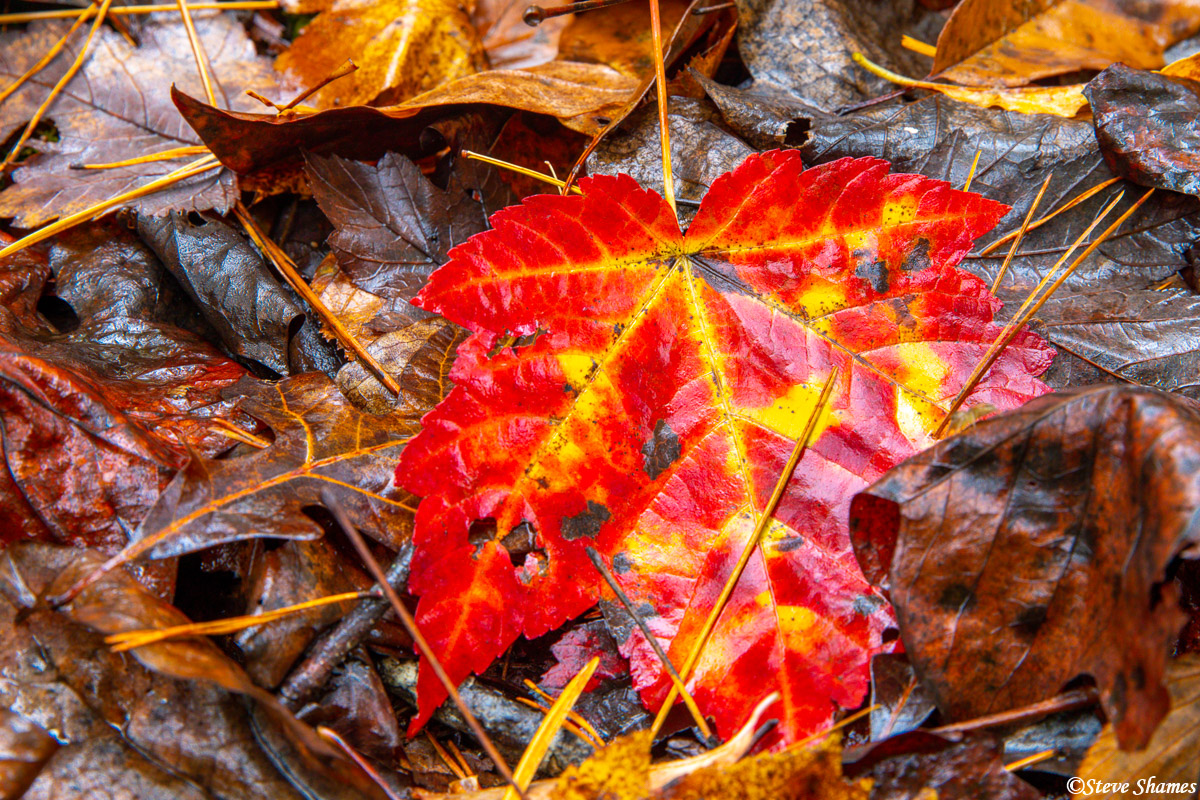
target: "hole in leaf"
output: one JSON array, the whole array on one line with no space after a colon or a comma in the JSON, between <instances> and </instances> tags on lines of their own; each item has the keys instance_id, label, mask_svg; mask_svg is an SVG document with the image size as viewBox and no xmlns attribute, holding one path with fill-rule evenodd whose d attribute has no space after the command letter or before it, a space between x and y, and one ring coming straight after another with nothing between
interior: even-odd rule
<instances>
[{"instance_id":1,"label":"hole in leaf","mask_svg":"<svg viewBox=\"0 0 1200 800\"><path fill-rule=\"evenodd\" d=\"M56 296L46 295L39 299L36 307L38 312L60 333L67 333L79 327L80 320L72 306L64 300Z\"/></svg>"}]
</instances>

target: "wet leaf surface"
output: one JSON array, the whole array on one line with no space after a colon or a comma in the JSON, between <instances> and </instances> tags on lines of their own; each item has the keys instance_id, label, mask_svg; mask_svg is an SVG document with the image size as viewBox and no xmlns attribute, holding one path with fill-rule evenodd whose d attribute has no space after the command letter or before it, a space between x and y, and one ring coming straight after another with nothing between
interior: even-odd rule
<instances>
[{"instance_id":1,"label":"wet leaf surface","mask_svg":"<svg viewBox=\"0 0 1200 800\"><path fill-rule=\"evenodd\" d=\"M1115 173L1136 183L1200 196L1200 83L1187 78L1178 78L1116 64L1103 72L1088 84L1086 92L1094 114L1098 141L1107 162Z\"/></svg>"},{"instance_id":2,"label":"wet leaf surface","mask_svg":"<svg viewBox=\"0 0 1200 800\"><path fill-rule=\"evenodd\" d=\"M1189 401L1145 389L1103 386L1056 394L980 424L908 461L855 498L851 508L852 539L868 580L886 590L895 606L907 654L944 715L959 720L1021 706L1051 697L1080 674L1094 676L1107 714L1123 747L1143 747L1170 706L1162 681L1166 658L1185 619L1173 584L1165 584L1167 565L1198 536L1192 517L1198 500L1196 432L1200 414Z\"/></svg>"},{"instance_id":3,"label":"wet leaf surface","mask_svg":"<svg viewBox=\"0 0 1200 800\"><path fill-rule=\"evenodd\" d=\"M198 156L99 170L74 170L76 164L109 164L199 142L198 138L171 103L172 83L188 93L201 91L186 33L175 17L145 25L140 33L141 45L134 48L116 31L100 32L83 67L46 113L61 137L57 142L30 141L39 154L14 173L16 183L0 193L0 216L15 217L15 226L34 228L56 217L74 212L167 174ZM248 88L272 96L278 92L270 67L259 59L240 25L229 15L196 13L196 27L218 81L217 92L223 107L244 111L262 107L242 92ZM215 209L224 214L237 198L234 176L215 170L130 203L143 214L160 214L173 209L186 211ZM70 44L50 72L39 74L0 107L0 132L26 122L53 84L56 69L64 73L77 45ZM1 46L6 60L0 62L0 82L7 86L44 53L68 26L56 22L35 24L36 37Z\"/></svg>"},{"instance_id":4,"label":"wet leaf surface","mask_svg":"<svg viewBox=\"0 0 1200 800\"><path fill-rule=\"evenodd\" d=\"M791 702L781 714L784 738L796 739L829 721L829 704L799 702L802 697L832 697L844 707L859 703L867 689L867 664L891 618L885 604L859 580L840 521L853 486L917 450L995 333L988 323L996 304L977 281L952 267L976 236L1003 214L1004 207L924 179L887 173L882 161L848 160L805 172L794 152L750 156L738 170L715 181L685 237L662 201L627 178L586 179L582 198L541 196L493 218L494 228L458 250L417 301L475 332L459 349L452 395L423 421L425 430L406 451L396 477L424 499L418 518L411 590L421 595L418 618L454 680L484 668L520 634L537 637L595 603L599 579L582 552L590 545L616 559L615 574L681 664L747 536L815 402L816 388L834 364L844 371L829 418L776 513L776 518L697 668L695 694L724 732L737 729L758 699L763 663L787 663ZM1033 375L1049 364L1049 352L1038 338L1026 335L969 401L1007 406L1045 391ZM667 687L656 658L636 633L621 643L645 700L659 703ZM419 725L443 698L423 670ZM535 550L515 559L508 547L527 524L537 535ZM831 218L832 231L814 238L813 219ZM862 225L883 226L878 238L858 239ZM685 487L704 484L714 487L700 501ZM894 324L898 310L907 308L904 334ZM945 301L961 294L974 299L952 308ZM530 343L501 340L514 333Z\"/></svg>"}]
</instances>

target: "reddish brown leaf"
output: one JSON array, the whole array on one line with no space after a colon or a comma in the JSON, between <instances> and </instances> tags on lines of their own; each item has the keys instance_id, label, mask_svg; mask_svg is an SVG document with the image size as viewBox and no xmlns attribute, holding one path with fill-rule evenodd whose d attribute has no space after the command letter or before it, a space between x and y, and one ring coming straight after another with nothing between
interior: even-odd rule
<instances>
[{"instance_id":1,"label":"reddish brown leaf","mask_svg":"<svg viewBox=\"0 0 1200 800\"><path fill-rule=\"evenodd\" d=\"M403 455L397 479L424 498L418 514L411 589L421 595L417 618L455 681L483 668L519 635L538 636L594 604L601 582L583 551L592 545L606 555L633 601L646 604L651 625L677 664L684 662L833 366L841 371L830 408L696 670L692 692L725 733L738 728L756 702L777 684L785 689L781 731L792 739L828 722L836 707L857 706L866 691L868 657L879 650L892 613L856 569L843 520L853 491L926 445L945 408L999 330L990 321L998 303L978 281L952 266L1006 208L917 175L889 175L886 163L872 159L844 160L805 172L796 152L751 155L737 170L716 180L685 236L663 200L626 177L587 178L582 197L541 196L492 217L493 230L456 249L417 301L474 332L460 348L452 376L457 386ZM1047 367L1051 352L1039 338L1025 333L967 402L1010 408L1046 390L1033 376ZM623 644L646 702L660 702L667 685L657 659L636 632ZM443 698L430 673L422 671L420 724Z\"/></svg>"},{"instance_id":2,"label":"reddish brown leaf","mask_svg":"<svg viewBox=\"0 0 1200 800\"><path fill-rule=\"evenodd\" d=\"M1105 710L1123 747L1143 747L1170 704L1162 680L1166 658L1186 618L1178 604L1178 589L1167 580L1167 565L1186 547L1199 541L1194 512L1200 504L1200 411L1190 402L1162 392L1122 386L1100 386L1056 394L986 422L907 461L853 500L850 530L867 579L890 592L909 657L944 714L957 721L1050 698L1079 674L1095 677Z\"/></svg>"}]
</instances>

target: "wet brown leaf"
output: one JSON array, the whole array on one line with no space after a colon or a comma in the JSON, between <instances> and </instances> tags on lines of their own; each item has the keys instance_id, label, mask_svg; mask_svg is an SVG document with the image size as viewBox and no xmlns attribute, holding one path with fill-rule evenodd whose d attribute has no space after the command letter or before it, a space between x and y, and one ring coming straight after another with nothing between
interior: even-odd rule
<instances>
[{"instance_id":1,"label":"wet brown leaf","mask_svg":"<svg viewBox=\"0 0 1200 800\"><path fill-rule=\"evenodd\" d=\"M632 78L641 79L653 73L654 68L649 6L645 3L626 3L595 13L578 14L562 34L559 49L562 60L606 65ZM665 33L675 29L690 5L687 0L662 0L660 4L661 24Z\"/></svg>"},{"instance_id":2,"label":"wet brown leaf","mask_svg":"<svg viewBox=\"0 0 1200 800\"><path fill-rule=\"evenodd\" d=\"M467 336L466 330L440 319L417 321L401 329L384 335L368 345L368 349L397 381L401 389L400 397L393 396L358 362L349 363L339 371L336 380L339 387L352 402L371 413L397 413L416 420L432 408L451 389L450 373L457 347Z\"/></svg>"},{"instance_id":3,"label":"wet brown leaf","mask_svg":"<svg viewBox=\"0 0 1200 800\"><path fill-rule=\"evenodd\" d=\"M530 4L524 0L477 0L472 18L473 23L480 36L489 67L496 69L513 69L527 67L554 60L559 52L559 43L563 30L573 22L573 15L565 15L545 20L535 28L529 27L523 20L524 11Z\"/></svg>"},{"instance_id":4,"label":"wet brown leaf","mask_svg":"<svg viewBox=\"0 0 1200 800\"><path fill-rule=\"evenodd\" d=\"M59 746L53 737L31 721L10 710L0 708L0 798L20 798Z\"/></svg>"},{"instance_id":5,"label":"wet brown leaf","mask_svg":"<svg viewBox=\"0 0 1200 800\"><path fill-rule=\"evenodd\" d=\"M902 464L852 501L851 538L868 580L890 592L908 656L945 716L957 721L1050 698L1078 675L1094 676L1104 709L1123 748L1143 747L1170 706L1162 680L1166 658L1187 616L1178 606L1178 590L1166 580L1167 564L1200 537L1193 518L1200 501L1200 410L1189 401L1147 389L1101 386L1046 396L943 442Z\"/></svg>"},{"instance_id":6,"label":"wet brown leaf","mask_svg":"<svg viewBox=\"0 0 1200 800\"><path fill-rule=\"evenodd\" d=\"M1132 0L966 0L957 7L940 34L932 71L947 79L969 85L1019 86L1044 78L1085 69L1103 69L1118 61L1142 70L1162 67L1164 49L1200 30L1200 21L1194 0L1166 0L1156 3L1139 3Z\"/></svg>"},{"instance_id":7,"label":"wet brown leaf","mask_svg":"<svg viewBox=\"0 0 1200 800\"><path fill-rule=\"evenodd\" d=\"M39 153L13 174L16 183L0 193L0 216L15 217L15 226L34 228L59 216L70 214L171 172L197 156L102 170L73 170L72 165L113 163L200 142L171 104L172 83L185 91L200 92L200 84L187 36L176 14L147 24L141 31L141 46L134 48L117 32L105 29L98 33L85 65L51 106L46 117L56 125L59 141L30 140ZM242 93L249 88L270 96L278 92L271 68L258 58L240 23L232 15L196 12L196 26L216 76L218 97L225 107L243 111L262 107ZM224 170L206 173L130 203L142 213L159 214L171 209L228 211L237 197L234 177ZM46 51L67 25L49 21L30 26L35 34L26 39L7 32L0 64L0 84L7 86ZM0 107L0 132L26 122L53 84L56 69L65 70L81 37L77 35L55 63L61 66L39 74Z\"/></svg>"},{"instance_id":8,"label":"wet brown leaf","mask_svg":"<svg viewBox=\"0 0 1200 800\"><path fill-rule=\"evenodd\" d=\"M369 104L393 104L484 68L483 49L465 5L451 0L384 0L376 3L357 0L335 0L303 29L290 48L277 59L274 66L294 83L306 87L314 86L344 66L347 59L353 59L359 69L337 80L304 101L306 105L321 109Z\"/></svg>"},{"instance_id":9,"label":"wet brown leaf","mask_svg":"<svg viewBox=\"0 0 1200 800\"><path fill-rule=\"evenodd\" d=\"M1200 659L1191 654L1172 661L1167 666L1166 685L1171 697L1171 708L1144 750L1129 753L1120 749L1112 726L1106 726L1092 746L1078 772L1078 778L1085 782L1083 788L1090 789L1089 781L1124 785L1124 789L1105 795L1114 799L1157 794L1194 795L1194 790L1169 791L1160 787L1156 792L1153 786L1174 783L1194 786L1200 778L1200 677ZM1097 793L1093 791L1072 791L1072 798Z\"/></svg>"},{"instance_id":10,"label":"wet brown leaf","mask_svg":"<svg viewBox=\"0 0 1200 800\"><path fill-rule=\"evenodd\" d=\"M395 547L408 538L411 521L411 498L393 485L392 478L400 452L416 428L416 419L399 414L373 415L357 411L324 374L312 373L283 380L272 386L247 381L235 388L242 390L240 408L269 427L275 439L269 447L233 459L215 460L194 457L169 485L137 531L127 555L147 553L151 558L161 558L202 549L224 542L260 537L312 540L322 535L322 527L303 513L306 506L321 505L320 492L325 488L336 493L353 522L378 539Z\"/></svg>"},{"instance_id":11,"label":"wet brown leaf","mask_svg":"<svg viewBox=\"0 0 1200 800\"><path fill-rule=\"evenodd\" d=\"M1088 84L1085 91L1092 107L1098 141L1106 161L1115 173L1136 183L1200 196L1200 81L1134 69L1118 63L1103 72Z\"/></svg>"}]
</instances>

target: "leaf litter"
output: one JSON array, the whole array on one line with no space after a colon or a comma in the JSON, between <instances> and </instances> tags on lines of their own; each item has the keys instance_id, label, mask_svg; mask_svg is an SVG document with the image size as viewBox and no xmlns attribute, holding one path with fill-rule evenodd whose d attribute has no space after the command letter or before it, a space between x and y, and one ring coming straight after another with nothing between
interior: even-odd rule
<instances>
[{"instance_id":1,"label":"leaf litter","mask_svg":"<svg viewBox=\"0 0 1200 800\"><path fill-rule=\"evenodd\" d=\"M788 797L1047 796L1066 791L1065 777L1159 774L1185 782L1193 762L1120 750L1167 735L1192 745L1182 629L1193 597L1190 430L1197 223L1186 107L1195 91L1187 40L1198 26L1187 5L966 0L951 14L937 4L772 0L729 7L695 2L542 12L541 28L525 26L523 5L496 1L441 13L428 4L252 3L244 10L192 9L195 37L174 11L143 17L118 9L77 64L82 32L42 60L71 23L18 16L0 37L0 132L11 146L34 115L46 115L0 189L0 347L4 354L3 499L7 656L0 787L35 798L94 785L122 797L222 797L269 785L272 796ZM1075 118L960 104L911 82L898 94L854 65L856 51L890 71L999 92L1073 97L1086 81L1090 104ZM1026 295L1105 207L1121 218L976 383L967 380ZM445 708L410 637L366 591L378 558L462 690ZM633 618L653 633L726 744L717 748L664 700L672 684ZM551 708L557 717L540 735L551 744L542 779L521 790L500 786ZM116 656L98 638L182 626L183 634ZM632 603L617 604L583 552L593 545ZM527 170L583 188L582 197L544 196ZM988 590L995 582L1055 587L1046 602ZM922 497L980 498L916 518ZM658 100L653 25L660 16L666 67ZM953 610L940 577L977 581ZM523 166L521 177L468 158L467 149ZM208 640L196 622L225 618L234 632ZM1011 640L1028 649L1011 676L1002 672ZM843 718L847 740L807 741ZM1072 640L1083 619L1102 619L1091 642ZM934 541L912 578L904 553ZM593 657L606 665L591 681L570 683ZM42 112L38 107L69 69L80 70ZM90 219L122 205L134 211L116 222ZM430 717L432 739L403 737ZM1086 581L1121 585L1110 600Z\"/></svg>"}]
</instances>

